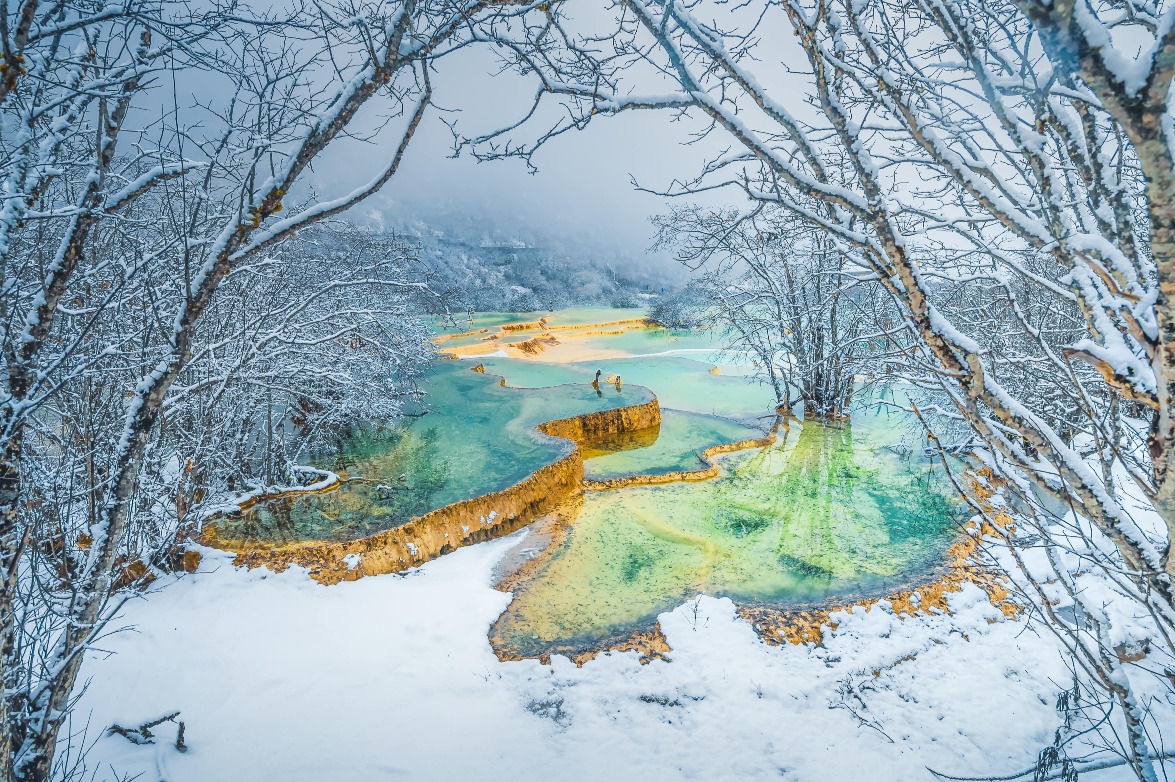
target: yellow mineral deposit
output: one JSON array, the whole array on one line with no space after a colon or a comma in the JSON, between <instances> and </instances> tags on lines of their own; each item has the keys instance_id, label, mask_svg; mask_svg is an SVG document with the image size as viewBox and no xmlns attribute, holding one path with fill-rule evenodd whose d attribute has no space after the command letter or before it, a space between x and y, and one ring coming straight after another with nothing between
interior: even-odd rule
<instances>
[{"instance_id":1,"label":"yellow mineral deposit","mask_svg":"<svg viewBox=\"0 0 1175 782\"><path fill-rule=\"evenodd\" d=\"M597 358L621 357L624 351L584 348L575 342L589 338L621 335L627 332L660 328L644 317L580 324L550 325L547 319L504 324L493 330L486 329L443 336L433 340L444 357L465 357L485 355L504 349L511 358L533 359L539 357L564 363ZM509 335L525 334L534 331L542 333L529 339L512 342L502 340ZM446 345L455 339L478 336L478 340L471 344Z\"/></svg>"},{"instance_id":2,"label":"yellow mineral deposit","mask_svg":"<svg viewBox=\"0 0 1175 782\"><path fill-rule=\"evenodd\" d=\"M237 553L236 564L250 567L265 566L280 571L295 563L308 569L312 578L324 584L358 579L362 576L391 573L417 566L462 546L487 540L515 531L583 490L583 458L578 446L563 458L534 472L519 483L504 490L438 508L398 527L352 541L307 541L272 545L220 539L216 525L210 525L200 538L203 543ZM537 429L550 436L565 438L577 444L585 439L655 427L660 423L660 404L654 399L632 406L603 410L541 424Z\"/></svg>"},{"instance_id":3,"label":"yellow mineral deposit","mask_svg":"<svg viewBox=\"0 0 1175 782\"><path fill-rule=\"evenodd\" d=\"M613 327L636 328L652 327L652 322L647 318L630 318L624 319L607 321L588 324L579 324L557 325L548 328L552 331L577 331L587 334L618 333L624 329L605 332L601 330Z\"/></svg>"},{"instance_id":4,"label":"yellow mineral deposit","mask_svg":"<svg viewBox=\"0 0 1175 782\"><path fill-rule=\"evenodd\" d=\"M310 541L271 548L257 548L237 552L236 563L250 567L264 565L279 571L294 563L307 568L312 578L325 585L354 580L366 575L393 573L417 566L462 546L487 540L515 531L579 489L583 467L577 450L550 465L541 468L518 484L502 491L439 508L396 528L357 540L337 542Z\"/></svg>"},{"instance_id":5,"label":"yellow mineral deposit","mask_svg":"<svg viewBox=\"0 0 1175 782\"><path fill-rule=\"evenodd\" d=\"M605 479L584 479L585 488L591 490L609 490L630 487L664 484L687 481L704 481L717 477L720 471L718 465L712 460L713 456L755 448L763 448L773 444L775 437L774 429L767 437L716 445L706 448L698 454L708 467L696 470L683 470L652 474L637 474Z\"/></svg>"},{"instance_id":6,"label":"yellow mineral deposit","mask_svg":"<svg viewBox=\"0 0 1175 782\"><path fill-rule=\"evenodd\" d=\"M505 332L518 332L536 330L541 330L545 329L545 320L505 324L500 327L500 331Z\"/></svg>"},{"instance_id":7,"label":"yellow mineral deposit","mask_svg":"<svg viewBox=\"0 0 1175 782\"><path fill-rule=\"evenodd\" d=\"M560 344L559 340L553 337L537 337L520 342L510 343L504 346L508 349L507 353L513 357L532 357L537 356L543 353L551 347Z\"/></svg>"},{"instance_id":8,"label":"yellow mineral deposit","mask_svg":"<svg viewBox=\"0 0 1175 782\"><path fill-rule=\"evenodd\" d=\"M434 338L433 343L439 346L449 341L461 338L476 336L476 335L488 333L489 329L484 328L473 331L441 335Z\"/></svg>"},{"instance_id":9,"label":"yellow mineral deposit","mask_svg":"<svg viewBox=\"0 0 1175 782\"><path fill-rule=\"evenodd\" d=\"M636 448L656 443L661 424L661 406L655 397L649 401L548 421L535 426L541 433L575 443L574 449L505 489L437 508L394 528L350 541L308 541L268 545L219 538L215 524L205 529L201 542L235 552L237 564L283 569L294 563L308 568L312 578L326 585L415 567L460 547L508 534L545 516L546 546L538 556L520 564L498 587L515 593L514 606L569 538L578 507L585 502L583 491L600 492L631 487L711 480L721 474L715 456L753 448L769 448L776 440L775 428L765 437L713 445L698 452L704 467L649 474L630 474L593 480L584 478L584 458L609 452L593 450L593 442L612 435L627 435ZM830 614L850 605L872 608L882 601L900 615L949 610L948 596L969 582L978 585L1007 616L1018 611L1002 579L979 565L977 554L983 542L1005 536L1012 519L990 504L992 478L972 476L970 488L991 521L967 527L946 551L945 560L924 582L882 598L830 602L817 608L791 609L781 606L740 604L738 612L766 642L773 644L819 642L827 628L835 628ZM597 338L619 336L631 346L634 335L658 328L645 317L560 325L557 316L440 336L434 340L443 358L452 359L504 351L509 358L565 363L632 355ZM639 651L642 662L662 657L671 650L658 624L645 624L572 652L572 659L580 665L607 649ZM517 659L518 653L502 640L507 613L490 630L491 641L500 659ZM550 651L535 653L544 662L549 662ZM301 491L330 491L339 484ZM125 568L128 577L135 577L133 562ZM487 368L479 362L471 371L485 373ZM707 371L720 376L718 365ZM271 498L259 496L248 504Z\"/></svg>"}]
</instances>

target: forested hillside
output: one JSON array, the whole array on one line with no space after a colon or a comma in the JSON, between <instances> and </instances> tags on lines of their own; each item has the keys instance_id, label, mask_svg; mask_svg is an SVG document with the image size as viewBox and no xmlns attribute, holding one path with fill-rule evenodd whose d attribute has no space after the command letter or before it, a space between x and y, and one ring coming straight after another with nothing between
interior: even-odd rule
<instances>
[{"instance_id":1,"label":"forested hillside","mask_svg":"<svg viewBox=\"0 0 1175 782\"><path fill-rule=\"evenodd\" d=\"M538 311L585 305L639 307L648 301L647 295L679 283L680 271L663 259L579 243L563 237L550 237L539 232L495 231L472 222L438 225L417 221L394 231L418 249L420 260L431 270L433 289L443 293L451 311Z\"/></svg>"}]
</instances>

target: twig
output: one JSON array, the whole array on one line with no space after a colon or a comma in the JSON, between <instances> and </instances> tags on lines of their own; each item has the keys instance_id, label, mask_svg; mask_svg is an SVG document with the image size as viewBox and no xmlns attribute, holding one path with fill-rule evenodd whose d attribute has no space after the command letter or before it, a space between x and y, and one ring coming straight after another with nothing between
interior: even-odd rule
<instances>
[{"instance_id":1,"label":"twig","mask_svg":"<svg viewBox=\"0 0 1175 782\"><path fill-rule=\"evenodd\" d=\"M109 735L118 734L137 745L154 744L155 735L151 729L156 727L165 722L175 722L177 726L177 734L175 746L178 751L184 752L188 749L185 740L185 722L176 719L181 712L177 711L154 720L148 721L135 728L125 728L115 722L108 730Z\"/></svg>"},{"instance_id":2,"label":"twig","mask_svg":"<svg viewBox=\"0 0 1175 782\"><path fill-rule=\"evenodd\" d=\"M1034 767L1011 775L1003 776L981 776L971 777L946 775L927 766L927 770L938 778L960 782L1010 782L1033 775L1036 771L1035 765ZM1077 767L1077 773L1084 773L1112 768L1125 765L1130 761L1119 757L1118 759L1084 764ZM1150 759L1161 761L1175 759L1175 751L1149 755ZM1058 772L1044 777L1040 777L1040 782L1059 779L1062 775Z\"/></svg>"}]
</instances>

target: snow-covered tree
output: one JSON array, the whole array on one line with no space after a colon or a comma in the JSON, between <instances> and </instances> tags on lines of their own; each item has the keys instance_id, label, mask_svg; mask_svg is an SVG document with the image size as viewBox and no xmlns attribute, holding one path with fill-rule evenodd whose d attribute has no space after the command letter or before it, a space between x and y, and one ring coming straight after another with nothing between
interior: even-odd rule
<instances>
[{"instance_id":1,"label":"snow-covered tree","mask_svg":"<svg viewBox=\"0 0 1175 782\"><path fill-rule=\"evenodd\" d=\"M964 426L973 447L1035 507L1048 562L1024 563L1029 586L1052 581L1081 606L1082 622L1050 621L1084 673L1114 705L1127 761L1139 779L1154 779L1146 721L1153 688L1169 689L1175 595L1175 497L1173 397L1175 249L1170 95L1175 68L1175 8L1155 3L934 0L787 0L730 6L672 0L616 0L616 27L605 34L546 38L542 47L513 51L518 69L538 77L534 121L552 119L525 143L500 141L520 133L517 126L468 140L481 157L531 156L536 146L609 115L642 109L698 116L734 146L668 189L678 196L727 185L754 201L785 208L828 236L858 274L877 280L900 316L909 375L938 393L938 415ZM1158 640L1145 660L1112 651L1142 642L1139 636ZM1063 595L1045 590L1031 597L1043 613ZM542 105L553 99L566 113L549 113Z\"/></svg>"},{"instance_id":2,"label":"snow-covered tree","mask_svg":"<svg viewBox=\"0 0 1175 782\"><path fill-rule=\"evenodd\" d=\"M767 207L746 216L733 209L717 210L686 206L654 219L660 241L673 249L679 261L701 273L689 287L698 301L695 319L724 330L729 346L752 354L760 375L774 390L779 411L789 415L795 401L802 402L805 416L842 417L849 411L859 375L875 374L886 366L881 356L890 342L888 330L893 327L892 311L878 286L857 274L824 232L809 225L789 212Z\"/></svg>"},{"instance_id":3,"label":"snow-covered tree","mask_svg":"<svg viewBox=\"0 0 1175 782\"><path fill-rule=\"evenodd\" d=\"M523 2L415 0L386 4L340 1L259 13L236 3L23 1L0 4L0 374L0 647L5 695L0 704L0 778L34 780L69 771L54 765L83 656L117 613L123 591L141 583L174 543L179 525L228 492L288 481L299 449L335 426L390 413L424 350L420 326L405 317L407 296L420 292L413 253L398 243L309 229L361 202L393 178L432 100L430 72L444 56L467 46L533 30L526 18L550 19L552 13ZM338 194L316 192L305 180L325 152L360 137L371 146L363 182Z\"/></svg>"}]
</instances>

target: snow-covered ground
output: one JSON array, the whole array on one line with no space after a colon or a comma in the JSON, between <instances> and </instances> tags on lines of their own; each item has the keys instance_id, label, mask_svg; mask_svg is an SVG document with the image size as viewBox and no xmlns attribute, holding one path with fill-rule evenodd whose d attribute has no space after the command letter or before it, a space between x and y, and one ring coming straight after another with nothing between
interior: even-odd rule
<instances>
[{"instance_id":1,"label":"snow-covered ground","mask_svg":"<svg viewBox=\"0 0 1175 782\"><path fill-rule=\"evenodd\" d=\"M1056 729L1055 694L1068 675L1048 638L1001 616L978 589L969 588L954 599L952 614L900 621L880 608L841 617L840 629L820 647L769 647L760 641L727 600L701 598L697 613L686 606L661 617L662 627L673 649L670 661L640 665L634 653L604 655L580 669L559 657L551 667L532 661L499 663L486 641L487 628L511 599L491 587L493 567L514 541L507 539L465 548L411 572L322 587L295 569L281 574L235 569L225 554L208 551L200 573L158 586L126 607L125 620L136 628L107 640L108 655L92 654L83 673L91 681L77 708L74 726L88 717L92 737L114 722L129 727L179 709L187 727L187 753L175 751L173 725L159 727L159 744L137 747L119 735L97 738L88 763L100 780L141 773L140 780L478 780L929 780L928 766L951 775L1009 774L1029 767Z\"/></svg>"}]
</instances>

